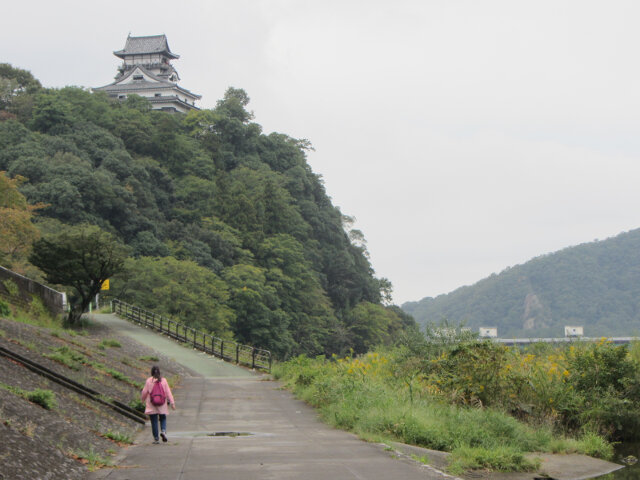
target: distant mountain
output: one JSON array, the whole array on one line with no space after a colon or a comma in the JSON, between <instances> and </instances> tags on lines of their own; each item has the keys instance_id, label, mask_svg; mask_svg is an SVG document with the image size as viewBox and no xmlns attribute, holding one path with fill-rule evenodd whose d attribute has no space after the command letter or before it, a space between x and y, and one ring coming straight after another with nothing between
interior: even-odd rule
<instances>
[{"instance_id":1,"label":"distant mountain","mask_svg":"<svg viewBox=\"0 0 640 480\"><path fill-rule=\"evenodd\" d=\"M497 327L499 337L513 337L564 336L564 325L583 326L585 336L611 336L636 335L640 333L640 228L606 240L587 243L535 258L524 264L509 268L469 286L462 287L448 294L405 303L401 308L413 316L419 324L438 323L445 319L451 324L462 323L476 330L480 326Z\"/></svg>"}]
</instances>

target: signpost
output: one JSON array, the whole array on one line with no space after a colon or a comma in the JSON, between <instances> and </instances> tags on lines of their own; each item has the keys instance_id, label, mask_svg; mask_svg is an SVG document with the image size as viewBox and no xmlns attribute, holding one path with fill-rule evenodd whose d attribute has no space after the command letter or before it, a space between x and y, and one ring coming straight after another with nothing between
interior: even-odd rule
<instances>
[{"instance_id":1,"label":"signpost","mask_svg":"<svg viewBox=\"0 0 640 480\"><path fill-rule=\"evenodd\" d=\"M110 288L110 283L109 279L106 279L102 284L100 290L103 291L108 291ZM96 294L95 301L97 311L99 308L99 294ZM91 311L91 305L90 307L90 313Z\"/></svg>"}]
</instances>

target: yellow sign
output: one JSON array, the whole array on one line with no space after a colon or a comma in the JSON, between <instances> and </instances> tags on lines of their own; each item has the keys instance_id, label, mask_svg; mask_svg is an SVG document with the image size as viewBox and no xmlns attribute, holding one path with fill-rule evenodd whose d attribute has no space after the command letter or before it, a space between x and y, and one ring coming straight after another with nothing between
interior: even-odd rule
<instances>
[{"instance_id":1,"label":"yellow sign","mask_svg":"<svg viewBox=\"0 0 640 480\"><path fill-rule=\"evenodd\" d=\"M109 283L109 279L106 279L103 283L101 287L101 290L109 290L110 286Z\"/></svg>"}]
</instances>

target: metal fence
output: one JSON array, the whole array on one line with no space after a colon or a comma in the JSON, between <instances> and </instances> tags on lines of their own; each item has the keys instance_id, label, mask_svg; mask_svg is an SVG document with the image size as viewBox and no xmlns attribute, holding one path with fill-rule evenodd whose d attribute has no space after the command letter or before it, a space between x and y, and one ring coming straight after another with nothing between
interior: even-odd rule
<instances>
[{"instance_id":1,"label":"metal fence","mask_svg":"<svg viewBox=\"0 0 640 480\"><path fill-rule=\"evenodd\" d=\"M118 315L144 326L158 331L178 341L188 344L194 348L227 361L257 369L261 369L270 372L272 364L272 357L270 351L240 344L235 342L218 338L169 319L158 314L140 308L115 299L112 303L112 311Z\"/></svg>"}]
</instances>

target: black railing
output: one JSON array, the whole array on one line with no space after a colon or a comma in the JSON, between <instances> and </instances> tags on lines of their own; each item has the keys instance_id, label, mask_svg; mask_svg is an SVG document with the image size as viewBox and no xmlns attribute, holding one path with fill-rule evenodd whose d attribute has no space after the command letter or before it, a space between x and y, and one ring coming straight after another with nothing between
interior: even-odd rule
<instances>
[{"instance_id":1,"label":"black railing","mask_svg":"<svg viewBox=\"0 0 640 480\"><path fill-rule=\"evenodd\" d=\"M183 343L187 343L194 348L227 361L257 369L261 369L270 372L272 364L271 351L244 345L228 340L224 340L200 331L152 312L140 308L115 299L112 303L112 311L118 315L144 326L155 330Z\"/></svg>"}]
</instances>

